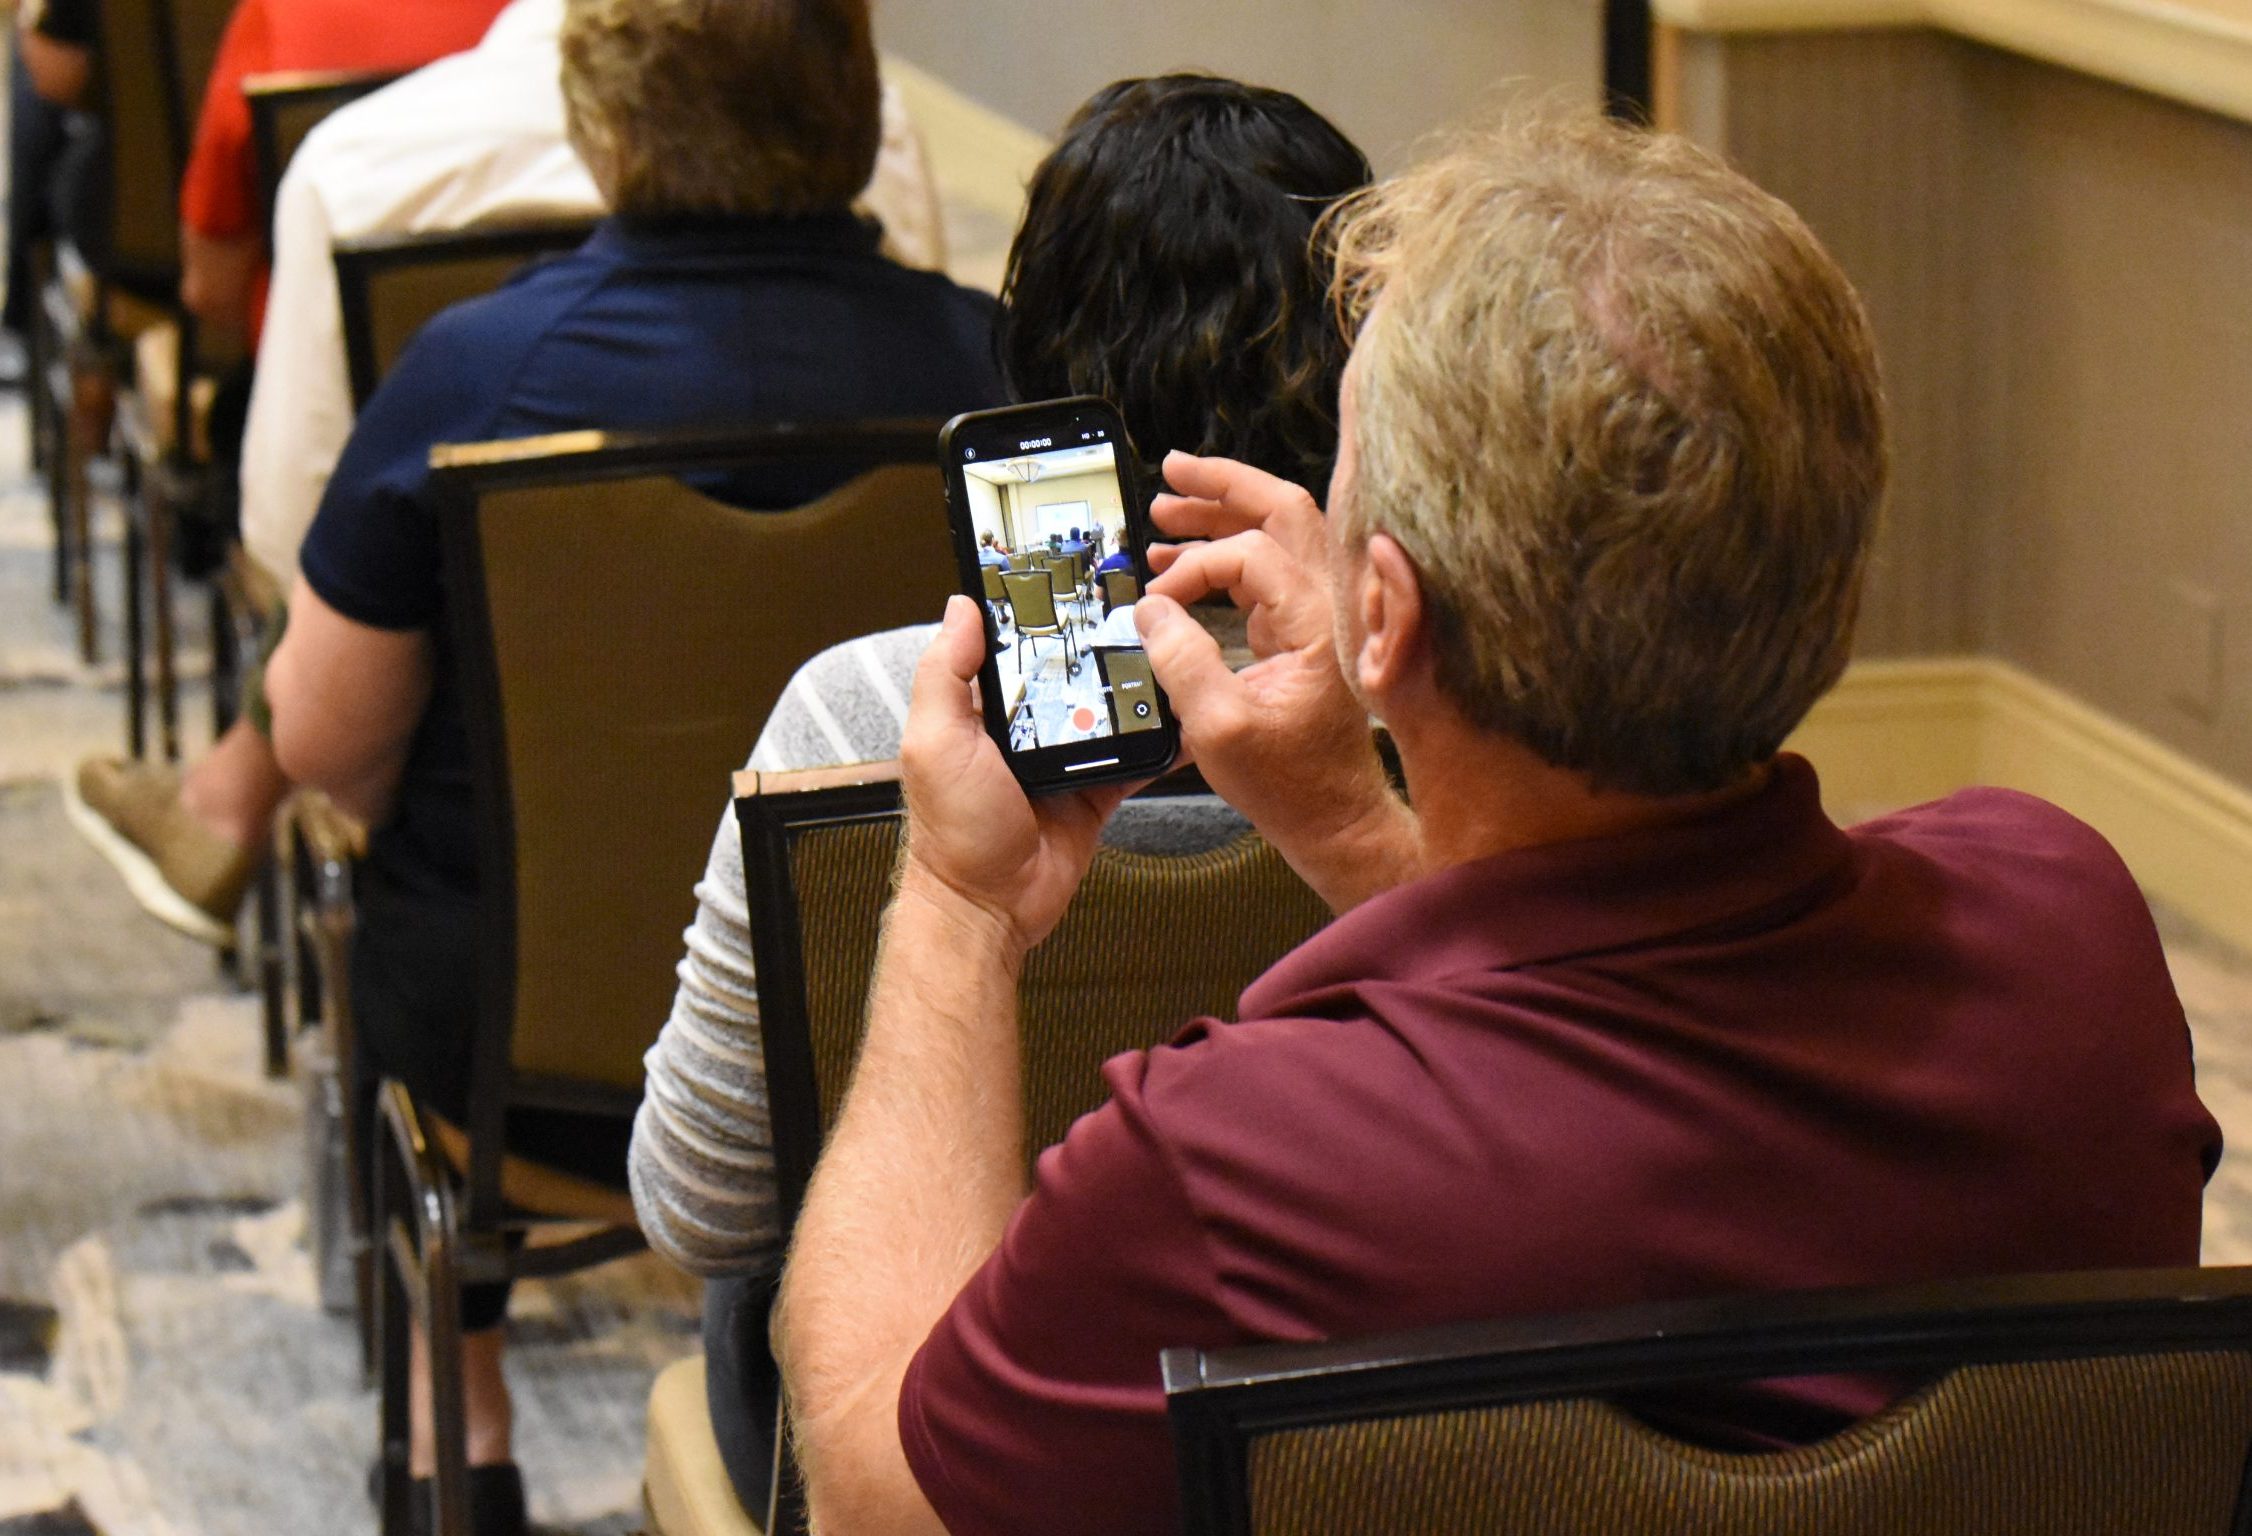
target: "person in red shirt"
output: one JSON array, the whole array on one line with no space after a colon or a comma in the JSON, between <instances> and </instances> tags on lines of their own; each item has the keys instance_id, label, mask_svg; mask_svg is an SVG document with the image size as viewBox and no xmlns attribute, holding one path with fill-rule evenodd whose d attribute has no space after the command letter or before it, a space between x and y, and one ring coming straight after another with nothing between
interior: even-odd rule
<instances>
[{"instance_id":1,"label":"person in red shirt","mask_svg":"<svg viewBox=\"0 0 2252 1536\"><path fill-rule=\"evenodd\" d=\"M1172 454L1153 517L1175 539L1135 617L1195 761L1340 915L1243 993L1236 1022L1195 1021L1170 1045L1108 1063L1111 1097L1023 1176L1014 1001L1023 961L1072 900L1117 789L1026 800L984 728L973 690L984 638L975 603L958 596L917 674L901 753L909 827L856 1073L794 1233L775 1332L816 1530L1131 1533L1178 1530L1178 1498L1157 1359L1162 1348L1353 1336L1427 1324L1699 1296L2039 1270L2192 1264L2220 1134L2195 1093L2187 1027L2148 908L2100 835L2030 796L1978 789L1844 831L1825 816L1814 771L1780 744L1844 668L1887 466L1881 388L1863 307L1799 218L1699 148L1587 115L1514 117L1349 204L1332 225L1352 346L1327 518L1304 491L1239 463ZM1724 1447L1808 1441L1880 1406L1898 1384L1824 1378L1636 1406ZM1237 675L1179 604L1222 590L1248 610L1256 663ZM1369 740L1372 713L1391 729L1408 793L1395 797Z\"/></svg>"},{"instance_id":2,"label":"person in red shirt","mask_svg":"<svg viewBox=\"0 0 2252 1536\"><path fill-rule=\"evenodd\" d=\"M476 45L505 0L240 0L225 29L207 86L181 190L183 304L205 324L254 348L263 308L268 237L258 191L250 112L242 87L251 76L281 71L403 72Z\"/></svg>"}]
</instances>

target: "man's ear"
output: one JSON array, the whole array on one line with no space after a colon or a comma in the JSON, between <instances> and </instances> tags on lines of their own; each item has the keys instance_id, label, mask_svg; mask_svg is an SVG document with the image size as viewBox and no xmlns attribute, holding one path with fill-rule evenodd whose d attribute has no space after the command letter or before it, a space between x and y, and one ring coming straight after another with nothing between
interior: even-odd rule
<instances>
[{"instance_id":1,"label":"man's ear","mask_svg":"<svg viewBox=\"0 0 2252 1536\"><path fill-rule=\"evenodd\" d=\"M1414 670L1428 660L1427 614L1419 574L1408 554L1386 533L1373 533L1367 539L1354 598L1362 644L1356 662L1360 690L1371 701L1396 693Z\"/></svg>"}]
</instances>

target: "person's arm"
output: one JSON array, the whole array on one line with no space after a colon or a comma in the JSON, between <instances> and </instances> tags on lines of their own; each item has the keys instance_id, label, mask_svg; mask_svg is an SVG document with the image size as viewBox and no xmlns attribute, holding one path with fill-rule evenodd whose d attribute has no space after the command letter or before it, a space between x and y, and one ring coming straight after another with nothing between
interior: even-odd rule
<instances>
[{"instance_id":1,"label":"person's arm","mask_svg":"<svg viewBox=\"0 0 2252 1536\"><path fill-rule=\"evenodd\" d=\"M265 687L273 718L273 741L277 762L294 782L326 791L343 810L371 826L382 823L431 690L431 640L425 631L379 629L337 613L301 576L292 591L284 636L267 667Z\"/></svg>"},{"instance_id":2,"label":"person's arm","mask_svg":"<svg viewBox=\"0 0 2252 1536\"><path fill-rule=\"evenodd\" d=\"M92 79L93 65L91 48L51 37L34 27L19 31L18 49L34 91L45 101L61 107L76 108L84 101Z\"/></svg>"},{"instance_id":3,"label":"person's arm","mask_svg":"<svg viewBox=\"0 0 2252 1536\"><path fill-rule=\"evenodd\" d=\"M898 892L888 916L872 988L867 1035L845 1102L805 1198L782 1287L776 1337L816 1529L856 1533L940 1533L942 1526L905 1460L898 1423L901 1384L917 1348L994 1248L1024 1192L1015 989L1025 954L1053 927L1086 871L1102 823L1124 794L1114 789L1028 801L985 731L972 691L985 641L975 603L957 596L918 671L901 757L909 826Z\"/></svg>"},{"instance_id":4,"label":"person's arm","mask_svg":"<svg viewBox=\"0 0 2252 1536\"><path fill-rule=\"evenodd\" d=\"M251 115L242 85L249 76L271 67L272 41L263 0L240 0L224 31L204 91L190 155L181 184L182 266L181 303L209 327L238 339L245 334L266 239L257 202Z\"/></svg>"},{"instance_id":5,"label":"person's arm","mask_svg":"<svg viewBox=\"0 0 2252 1536\"><path fill-rule=\"evenodd\" d=\"M236 236L207 236L184 222L181 233L181 302L200 322L232 339L247 336L257 279L264 254L264 241L255 234Z\"/></svg>"},{"instance_id":6,"label":"person's arm","mask_svg":"<svg viewBox=\"0 0 2252 1536\"><path fill-rule=\"evenodd\" d=\"M672 1012L645 1058L646 1089L635 1120L627 1167L635 1208L652 1247L689 1273L707 1277L770 1272L780 1259L771 1135L739 828L731 806L721 819L703 880L696 886L697 913L686 940Z\"/></svg>"},{"instance_id":7,"label":"person's arm","mask_svg":"<svg viewBox=\"0 0 2252 1536\"><path fill-rule=\"evenodd\" d=\"M1178 494L1158 496L1152 510L1160 530L1187 543L1151 548L1156 576L1133 612L1154 672L1180 721L1183 750L1219 794L1245 815L1333 910L1340 912L1417 875L1421 856L1414 817L1389 786L1374 748L1367 714L1343 678L1338 662L1323 515L1304 489L1241 463L1174 453L1165 460L1165 476ZM1249 612L1248 639L1257 660L1239 674L1228 670L1216 642L1180 606L1218 591Z\"/></svg>"}]
</instances>

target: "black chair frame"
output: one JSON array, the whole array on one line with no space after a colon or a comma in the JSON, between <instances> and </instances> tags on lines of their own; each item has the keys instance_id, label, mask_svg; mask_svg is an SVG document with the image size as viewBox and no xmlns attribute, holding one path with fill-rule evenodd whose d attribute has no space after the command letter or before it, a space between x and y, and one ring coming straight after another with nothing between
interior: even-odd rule
<instances>
[{"instance_id":1,"label":"black chair frame","mask_svg":"<svg viewBox=\"0 0 2252 1536\"><path fill-rule=\"evenodd\" d=\"M558 220L416 234L374 236L337 243L334 254L349 381L355 410L363 408L381 381L384 371L376 350L370 285L381 275L395 268L478 258L516 256L525 261L565 252L582 243L595 227L593 220Z\"/></svg>"},{"instance_id":2,"label":"black chair frame","mask_svg":"<svg viewBox=\"0 0 2252 1536\"><path fill-rule=\"evenodd\" d=\"M400 78L395 71L293 71L262 74L248 78L242 87L250 111L253 154L265 227L271 231L279 188L296 145L284 142L284 118L294 109L307 109L322 118Z\"/></svg>"},{"instance_id":3,"label":"black chair frame","mask_svg":"<svg viewBox=\"0 0 2252 1536\"><path fill-rule=\"evenodd\" d=\"M1957 1366L2087 1358L2146 1352L2252 1349L2252 1267L2073 1273L1690 1301L1554 1317L1464 1324L1354 1341L1162 1352L1161 1367L1176 1448L1187 1536L1247 1536L1252 1529L1247 1484L1251 1443L1266 1432L1556 1398L1602 1397L1698 1382L1855 1373L1936 1374ZM2248 1461L2232 1529L2252 1536L2252 1457Z\"/></svg>"}]
</instances>

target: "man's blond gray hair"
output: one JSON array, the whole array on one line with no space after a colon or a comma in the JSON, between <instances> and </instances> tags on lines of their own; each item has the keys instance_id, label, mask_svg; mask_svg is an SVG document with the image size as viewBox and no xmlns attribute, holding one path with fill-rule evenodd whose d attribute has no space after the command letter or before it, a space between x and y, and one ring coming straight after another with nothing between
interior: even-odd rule
<instances>
[{"instance_id":1,"label":"man's blond gray hair","mask_svg":"<svg viewBox=\"0 0 2252 1536\"><path fill-rule=\"evenodd\" d=\"M1333 222L1343 318L1359 332L1352 359L1358 475L1344 534L1389 533L1415 562L1434 624L1439 684L1473 721L1608 789L1661 796L1720 789L1769 757L1845 666L1887 467L1882 396L1869 325L1851 285L1792 210L1687 141L1546 109L1511 114L1344 207Z\"/></svg>"},{"instance_id":2,"label":"man's blond gray hair","mask_svg":"<svg viewBox=\"0 0 2252 1536\"><path fill-rule=\"evenodd\" d=\"M614 212L632 215L803 215L847 209L870 179L881 138L878 70L865 0L567 0L561 39L563 91L569 137Z\"/></svg>"}]
</instances>

